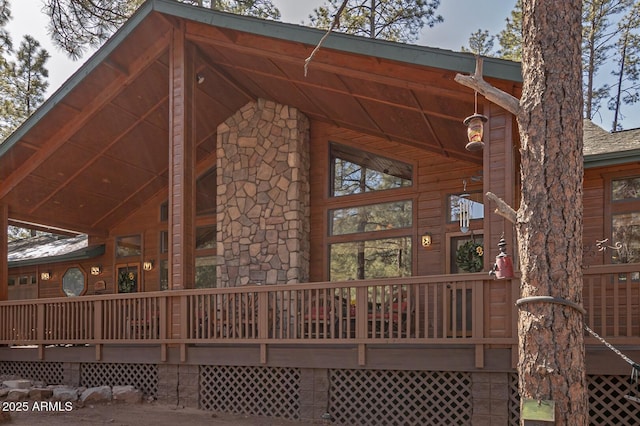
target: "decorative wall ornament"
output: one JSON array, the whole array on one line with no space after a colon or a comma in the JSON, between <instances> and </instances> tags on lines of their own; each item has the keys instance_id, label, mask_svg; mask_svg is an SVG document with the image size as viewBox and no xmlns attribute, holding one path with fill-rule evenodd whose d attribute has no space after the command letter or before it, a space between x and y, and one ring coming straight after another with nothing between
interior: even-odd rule
<instances>
[{"instance_id":1,"label":"decorative wall ornament","mask_svg":"<svg viewBox=\"0 0 640 426\"><path fill-rule=\"evenodd\" d=\"M471 240L466 242L459 247L456 252L456 264L462 271L473 273L482 271L483 267L483 257L484 253L483 246L472 238Z\"/></svg>"}]
</instances>

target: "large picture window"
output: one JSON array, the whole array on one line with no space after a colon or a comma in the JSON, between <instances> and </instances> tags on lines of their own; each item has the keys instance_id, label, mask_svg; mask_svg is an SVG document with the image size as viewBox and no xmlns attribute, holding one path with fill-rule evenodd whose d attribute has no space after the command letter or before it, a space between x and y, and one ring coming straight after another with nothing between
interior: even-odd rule
<instances>
[{"instance_id":1,"label":"large picture window","mask_svg":"<svg viewBox=\"0 0 640 426\"><path fill-rule=\"evenodd\" d=\"M414 208L410 188L413 184L413 165L343 145L332 143L330 147L330 193L329 208L327 212L328 262L328 273L330 281L400 277L413 275L413 226Z\"/></svg>"}]
</instances>

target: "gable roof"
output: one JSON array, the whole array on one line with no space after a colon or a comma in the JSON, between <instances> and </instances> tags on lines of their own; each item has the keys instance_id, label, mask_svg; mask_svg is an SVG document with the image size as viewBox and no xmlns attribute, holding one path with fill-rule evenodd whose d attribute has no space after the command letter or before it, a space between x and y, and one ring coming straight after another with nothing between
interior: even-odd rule
<instances>
[{"instance_id":1,"label":"gable roof","mask_svg":"<svg viewBox=\"0 0 640 426\"><path fill-rule=\"evenodd\" d=\"M316 29L214 11L168 0L148 0L114 36L101 48L20 127L0 147L0 202L8 205L10 218L101 236L168 186L170 112L170 46L173 36L184 34L187 50L192 58L193 75L186 78L196 80L196 72L205 82L194 85L194 132L198 172L214 165L217 126L248 102L262 98L299 108L308 118L413 146L441 155L481 164L482 154L464 151L465 127L460 123L473 109L473 91L454 82L455 73L473 73L476 59L468 54L332 33L313 60L305 78L303 64L325 32ZM519 63L488 58L484 64L484 74L488 82L507 92L518 94L521 86Z\"/></svg>"}]
</instances>

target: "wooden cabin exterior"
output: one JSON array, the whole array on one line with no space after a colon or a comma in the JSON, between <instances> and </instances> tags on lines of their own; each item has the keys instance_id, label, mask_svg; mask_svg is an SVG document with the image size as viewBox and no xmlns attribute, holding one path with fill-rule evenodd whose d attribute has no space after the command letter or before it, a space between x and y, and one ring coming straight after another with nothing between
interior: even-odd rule
<instances>
[{"instance_id":1,"label":"wooden cabin exterior","mask_svg":"<svg viewBox=\"0 0 640 426\"><path fill-rule=\"evenodd\" d=\"M315 55L305 75L304 62L324 33L318 30L215 12L165 0L148 0L125 26L0 147L0 229L12 224L68 235L21 247L4 243L0 272L0 344L0 373L20 374L43 381L83 384L134 384L156 399L212 410L317 420L327 413L343 424L428 424L435 418L450 424L518 424L516 306L519 278L497 280L489 275L503 235L513 257L514 231L481 195L490 190L517 208L520 186L517 127L511 114L480 98L479 110L487 117L483 151L467 152L464 118L474 112L474 92L453 82L456 74L474 72L473 55L333 34ZM640 361L640 285L635 231L640 210L636 189L640 173L640 135L634 131L609 134L587 122L585 126L584 301L589 326L632 358ZM592 391L592 422L601 425L638 415L638 406L607 403L609 397L634 391L626 380L628 364L587 334L587 370ZM520 64L486 58L484 78L507 93L520 97ZM469 232L461 232L457 207L462 193L474 201ZM461 271L460 254L481 263L479 270ZM602 250L622 237L628 251ZM460 251L471 240L473 254Z\"/></svg>"}]
</instances>

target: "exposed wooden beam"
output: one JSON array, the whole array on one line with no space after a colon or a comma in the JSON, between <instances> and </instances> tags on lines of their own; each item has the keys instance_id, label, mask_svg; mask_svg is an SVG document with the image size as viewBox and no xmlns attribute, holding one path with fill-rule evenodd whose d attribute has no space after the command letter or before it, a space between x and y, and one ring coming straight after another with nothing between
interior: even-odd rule
<instances>
[{"instance_id":1,"label":"exposed wooden beam","mask_svg":"<svg viewBox=\"0 0 640 426\"><path fill-rule=\"evenodd\" d=\"M48 227L51 229L60 229L70 231L76 235L82 233L89 235L100 237L108 237L108 230L86 226L68 222L64 220L56 220L56 227ZM15 215L11 212L11 221L30 223L41 223L43 218L39 217L29 216L25 214Z\"/></svg>"},{"instance_id":2,"label":"exposed wooden beam","mask_svg":"<svg viewBox=\"0 0 640 426\"><path fill-rule=\"evenodd\" d=\"M339 121L336 127L344 128L363 133L378 137L382 139L387 139L391 138L393 141L426 151L435 153L440 155L444 155L477 164L482 164L482 157L472 155L463 150L459 151L442 150L426 144L424 142L408 139L403 136L387 133L382 134L373 132L371 128L363 128L357 125L350 123ZM330 122L324 117L311 114L309 118L324 122Z\"/></svg>"},{"instance_id":3,"label":"exposed wooden beam","mask_svg":"<svg viewBox=\"0 0 640 426\"><path fill-rule=\"evenodd\" d=\"M168 45L169 33L163 33L144 55L131 63L129 75L116 78L111 82L98 94L94 97L77 117L64 125L47 139L46 143L19 168L6 179L0 189L0 199L4 197L10 192L24 179L46 161L74 134L90 121L96 113L100 111L103 107L122 92L131 81L153 61L159 57Z\"/></svg>"},{"instance_id":4,"label":"exposed wooden beam","mask_svg":"<svg viewBox=\"0 0 640 426\"><path fill-rule=\"evenodd\" d=\"M58 185L56 190L52 191L38 203L36 204L30 209L29 214L33 214L40 208L57 194L65 188L75 179L85 171L93 166L96 162L100 161L101 156L105 154L109 149L134 129L147 117L151 114L168 99L168 95L164 97L151 108L141 117L140 117L112 140L107 144L103 145L98 153L92 156L90 160L89 160L79 167L61 183Z\"/></svg>"},{"instance_id":5,"label":"exposed wooden beam","mask_svg":"<svg viewBox=\"0 0 640 426\"><path fill-rule=\"evenodd\" d=\"M378 103L405 110L418 112L422 114L426 113L437 117L455 121L460 121L460 117L448 115L434 109L428 109L417 104L415 106L389 101L375 97L348 91L333 87L325 86L314 83L309 80L305 80L293 79L286 74L278 75L260 70L237 65L228 61L224 63L220 62L217 66L221 65L249 74L253 74L281 81L285 81L297 87L306 87L318 89L343 95L348 95L358 99ZM415 92L411 91L412 94L415 98ZM349 87L346 82L344 87ZM461 101L464 98L459 97Z\"/></svg>"},{"instance_id":6,"label":"exposed wooden beam","mask_svg":"<svg viewBox=\"0 0 640 426\"><path fill-rule=\"evenodd\" d=\"M431 84L427 81L423 82L414 81L389 75L375 74L363 68L363 70L314 61L313 67L326 72L352 77L395 87L426 92L436 95L461 99L466 99L467 95L459 90L453 89L449 89L436 85ZM207 45L219 47L242 53L278 60L299 65L302 69L304 58L260 48L230 43L222 40L210 38L199 34L190 33L186 35L189 40Z\"/></svg>"},{"instance_id":7,"label":"exposed wooden beam","mask_svg":"<svg viewBox=\"0 0 640 426\"><path fill-rule=\"evenodd\" d=\"M422 110L421 115L432 137L440 147L442 149L445 156L448 156L448 154L444 147L444 145L436 133L427 115L424 111L424 107L422 105L421 108ZM412 90L412 94L416 103L420 106L420 102L415 95L415 94Z\"/></svg>"},{"instance_id":8,"label":"exposed wooden beam","mask_svg":"<svg viewBox=\"0 0 640 426\"><path fill-rule=\"evenodd\" d=\"M222 70L220 70L218 65L211 61L209 57L205 52L200 49L197 49L197 53L199 54L199 59L201 60L216 74L240 93L247 99L247 102L254 100L254 96L236 79L226 73Z\"/></svg>"}]
</instances>

